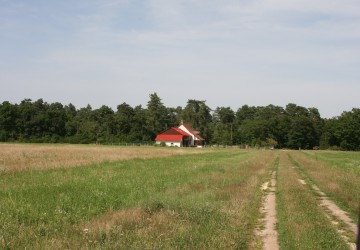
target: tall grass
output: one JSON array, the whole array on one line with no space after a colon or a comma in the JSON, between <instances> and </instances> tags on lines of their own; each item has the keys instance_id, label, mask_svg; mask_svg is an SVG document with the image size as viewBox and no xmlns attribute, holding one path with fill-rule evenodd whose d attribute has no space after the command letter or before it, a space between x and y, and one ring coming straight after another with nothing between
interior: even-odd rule
<instances>
[{"instance_id":1,"label":"tall grass","mask_svg":"<svg viewBox=\"0 0 360 250\"><path fill-rule=\"evenodd\" d=\"M335 168L353 173L359 177L360 177L360 152L356 152L334 151L301 151L305 154L320 162L326 163L326 164Z\"/></svg>"},{"instance_id":2,"label":"tall grass","mask_svg":"<svg viewBox=\"0 0 360 250\"><path fill-rule=\"evenodd\" d=\"M70 248L74 249L97 248L123 249L134 248L172 248L213 249L248 248L253 236L253 232L258 217L262 194L258 190L270 167L273 157L272 153L265 153L260 157L253 153L236 150L225 150L206 154L173 156L164 158L126 160L113 163L103 163L75 168L47 169L16 172L4 172L0 176L0 248L19 249L59 249Z\"/></svg>"},{"instance_id":3,"label":"tall grass","mask_svg":"<svg viewBox=\"0 0 360 250\"><path fill-rule=\"evenodd\" d=\"M302 171L324 192L340 205L345 210L349 212L351 217L357 222L357 219L360 200L360 173L360 153L356 152L306 152L305 154L300 152L291 152L291 157L293 157Z\"/></svg>"},{"instance_id":4,"label":"tall grass","mask_svg":"<svg viewBox=\"0 0 360 250\"><path fill-rule=\"evenodd\" d=\"M173 155L194 154L202 153L208 151L207 149L202 149L196 150L188 148L171 148L149 147L130 147L108 146L86 145L39 144L8 144L0 143L0 170L5 171L19 172L24 170L57 168L74 167L105 162L115 162L120 160L135 159L133 158L147 159L157 157L164 157Z\"/></svg>"},{"instance_id":5,"label":"tall grass","mask_svg":"<svg viewBox=\"0 0 360 250\"><path fill-rule=\"evenodd\" d=\"M344 241L339 235L334 227L325 215L319 206L316 198L308 187L299 181L299 176L296 172L293 165L285 154L281 155L277 173L278 173L277 180L278 185L277 194L278 227L279 233L279 241L281 249L349 249Z\"/></svg>"}]
</instances>

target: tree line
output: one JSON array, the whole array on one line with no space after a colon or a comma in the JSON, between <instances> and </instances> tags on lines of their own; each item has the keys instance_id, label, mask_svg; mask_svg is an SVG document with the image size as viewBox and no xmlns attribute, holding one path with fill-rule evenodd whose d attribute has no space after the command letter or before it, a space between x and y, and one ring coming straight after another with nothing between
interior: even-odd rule
<instances>
[{"instance_id":1,"label":"tree line","mask_svg":"<svg viewBox=\"0 0 360 250\"><path fill-rule=\"evenodd\" d=\"M133 107L125 102L117 106L116 111L105 105L97 109L92 109L91 105L78 109L72 104L64 105L58 102L48 103L41 99L34 101L30 99L25 99L18 104L13 104L7 101L0 104L0 141L5 142L87 143L144 143L153 142L156 134L173 126L177 126L181 120L198 130L205 139L207 144L228 145L247 145L257 147L268 147L298 149L310 149L318 146L323 149L360 150L360 109L357 108L344 112L339 116L328 119L321 118L318 109L302 107L292 103L288 104L285 108L273 105L263 106L252 106L244 105L235 111L228 107L218 107L214 110L207 106L206 101L189 99L185 108L179 106L175 108L166 107L157 93L151 93L146 108L140 105Z\"/></svg>"}]
</instances>

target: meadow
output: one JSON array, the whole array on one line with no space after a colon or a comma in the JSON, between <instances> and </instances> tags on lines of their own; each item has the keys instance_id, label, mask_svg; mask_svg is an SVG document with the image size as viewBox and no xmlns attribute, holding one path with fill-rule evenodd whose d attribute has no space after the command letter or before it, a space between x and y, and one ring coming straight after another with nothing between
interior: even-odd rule
<instances>
[{"instance_id":1,"label":"meadow","mask_svg":"<svg viewBox=\"0 0 360 250\"><path fill-rule=\"evenodd\" d=\"M260 189L264 182L269 181L272 172L276 170L276 208L278 216L277 229L279 233L279 244L281 249L349 249L349 242L354 242L356 236L348 231L346 240L339 232L339 227L346 230L346 225L333 223L327 216L328 212L319 205L319 199L310 184L314 183L356 221L360 189L360 175L356 174L360 165L360 153L337 152L315 151L270 151L230 149L208 149L158 148L154 147L134 148L103 146L44 145L26 144L0 144L0 249L171 249L261 249L263 245L261 238L255 231L262 230L264 214L260 208L268 191ZM299 179L306 181L307 185L302 184Z\"/></svg>"}]
</instances>

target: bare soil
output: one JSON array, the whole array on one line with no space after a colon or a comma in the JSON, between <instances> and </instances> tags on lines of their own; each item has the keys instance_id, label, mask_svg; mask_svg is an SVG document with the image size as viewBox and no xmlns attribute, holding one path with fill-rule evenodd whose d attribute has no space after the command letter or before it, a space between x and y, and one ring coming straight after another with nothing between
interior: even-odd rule
<instances>
[{"instance_id":1,"label":"bare soil","mask_svg":"<svg viewBox=\"0 0 360 250\"><path fill-rule=\"evenodd\" d=\"M357 226L347 214L345 211L340 208L332 201L327 197L325 193L320 190L316 185L312 185L313 188L317 193L320 197L320 203L322 207L326 208L327 212L328 211L340 221L346 225L346 230L350 231L351 232L355 235L357 234ZM356 244L349 241L349 238L345 235L345 231L343 230L338 230L338 231L346 241L349 245L351 249L356 249ZM332 222L333 224L337 224L337 221L333 220L329 215L328 217Z\"/></svg>"},{"instance_id":2,"label":"bare soil","mask_svg":"<svg viewBox=\"0 0 360 250\"><path fill-rule=\"evenodd\" d=\"M278 234L276 230L277 217L276 216L276 202L275 198L276 184L276 174L275 170L272 174L271 181L263 184L261 188L264 191L268 191L263 204L262 210L265 214L265 219L264 217L263 221L265 228L256 234L262 237L263 243L263 249L270 250L275 250L279 249L278 238Z\"/></svg>"}]
</instances>

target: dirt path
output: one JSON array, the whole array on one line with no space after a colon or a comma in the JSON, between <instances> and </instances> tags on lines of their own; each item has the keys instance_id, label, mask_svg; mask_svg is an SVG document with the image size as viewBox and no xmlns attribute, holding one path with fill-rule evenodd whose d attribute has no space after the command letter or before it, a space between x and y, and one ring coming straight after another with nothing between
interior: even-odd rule
<instances>
[{"instance_id":1,"label":"dirt path","mask_svg":"<svg viewBox=\"0 0 360 250\"><path fill-rule=\"evenodd\" d=\"M341 209L332 201L327 197L325 193L320 190L317 186L313 184L312 187L320 198L320 206L321 206L326 209L326 214L329 219L334 224L338 224L338 220L339 221L346 225L346 230L340 229L338 229L338 232L344 239L348 244L350 248L350 249L355 250L356 248L356 244L349 241L349 237L346 235L346 231L350 231L352 233L357 234L357 225L350 219L346 213L346 212ZM301 184L306 185L308 184L302 179L298 179ZM333 216L337 219L335 220L330 216Z\"/></svg>"},{"instance_id":2,"label":"dirt path","mask_svg":"<svg viewBox=\"0 0 360 250\"><path fill-rule=\"evenodd\" d=\"M263 191L268 191L263 204L262 210L265 214L263 221L265 228L257 233L263 240L263 249L275 250L279 249L278 238L278 234L276 230L276 225L277 221L276 214L276 203L275 199L276 179L276 173L275 170L272 174L271 181L264 183L261 187Z\"/></svg>"},{"instance_id":3,"label":"dirt path","mask_svg":"<svg viewBox=\"0 0 360 250\"><path fill-rule=\"evenodd\" d=\"M321 198L321 205L327 208L331 213L337 217L343 222L348 225L349 229L355 234L357 234L357 226L350 218L346 213L346 212L341 209L332 201L315 185L313 185L313 188L318 194Z\"/></svg>"},{"instance_id":4,"label":"dirt path","mask_svg":"<svg viewBox=\"0 0 360 250\"><path fill-rule=\"evenodd\" d=\"M312 187L320 197L320 205L330 212L331 215L334 216L340 221L346 225L346 230L351 232L355 235L357 235L357 226L347 214L347 213L340 208L323 193L316 185L312 185ZM356 248L356 244L350 242L348 237L346 236L346 232L343 230L338 229L338 231L347 242L349 245L351 249L355 250ZM333 222L331 223L337 224L337 221L333 220L329 215L328 218Z\"/></svg>"}]
</instances>

